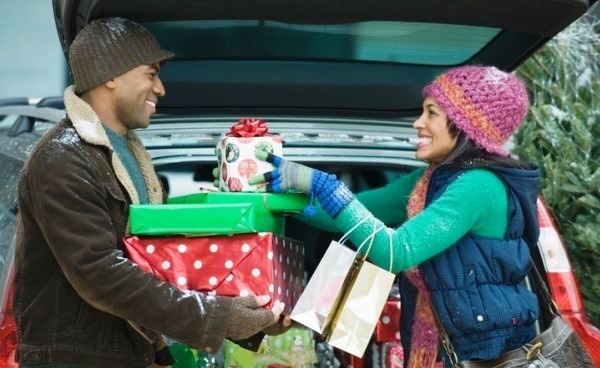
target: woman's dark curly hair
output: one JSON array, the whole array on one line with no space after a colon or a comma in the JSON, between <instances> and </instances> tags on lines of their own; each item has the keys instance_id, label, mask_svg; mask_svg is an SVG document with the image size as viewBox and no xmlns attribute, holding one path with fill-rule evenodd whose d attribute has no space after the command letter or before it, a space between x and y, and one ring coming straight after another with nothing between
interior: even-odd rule
<instances>
[{"instance_id":1,"label":"woman's dark curly hair","mask_svg":"<svg viewBox=\"0 0 600 368\"><path fill-rule=\"evenodd\" d=\"M515 168L527 169L531 168L531 164L523 162L509 156L504 156L488 152L480 148L471 140L455 125L448 119L447 123L451 137L457 139L456 146L443 161L442 164L449 164L463 168L483 168L491 166L497 166Z\"/></svg>"}]
</instances>

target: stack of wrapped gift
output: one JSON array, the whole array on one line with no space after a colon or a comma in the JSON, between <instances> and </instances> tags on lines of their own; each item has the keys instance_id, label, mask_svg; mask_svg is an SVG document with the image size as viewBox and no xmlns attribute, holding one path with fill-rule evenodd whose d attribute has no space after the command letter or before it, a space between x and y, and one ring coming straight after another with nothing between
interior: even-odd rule
<instances>
[{"instance_id":1,"label":"stack of wrapped gift","mask_svg":"<svg viewBox=\"0 0 600 368\"><path fill-rule=\"evenodd\" d=\"M380 343L381 367L388 368L398 368L402 367L404 358L403 351L400 341L400 320L401 304L399 299L392 298L386 302L382 313L376 327L375 337L377 342Z\"/></svg>"},{"instance_id":2,"label":"stack of wrapped gift","mask_svg":"<svg viewBox=\"0 0 600 368\"><path fill-rule=\"evenodd\" d=\"M376 333L375 333L377 342L381 343L388 342L400 342L400 324L401 304L400 300L395 299L387 300L376 327Z\"/></svg>"},{"instance_id":3,"label":"stack of wrapped gift","mask_svg":"<svg viewBox=\"0 0 600 368\"><path fill-rule=\"evenodd\" d=\"M281 139L269 135L264 121L252 119L238 121L229 134L217 143L218 162L223 165L221 171L222 192L207 192L172 198L165 205L130 205L130 229L133 236L124 240L129 258L147 271L155 273L161 279L172 282L180 288L227 296L271 295L270 307L277 300L284 302L289 313L302 291L304 272L304 248L301 242L284 237L284 214L300 211L309 204L306 196L299 194L273 194L248 192L255 189L247 186L247 178L260 173L273 170L271 164L259 161L255 156L256 147L281 155Z\"/></svg>"},{"instance_id":4,"label":"stack of wrapped gift","mask_svg":"<svg viewBox=\"0 0 600 368\"><path fill-rule=\"evenodd\" d=\"M145 270L153 273L163 280L171 282L182 289L197 290L208 294L228 296L271 295L271 302L265 307L271 307L276 300L283 301L289 314L300 295L304 282L304 248L301 242L284 237L284 215L299 212L309 204L306 196L299 194L280 194L252 193L255 189L246 182L251 176L273 170L271 164L255 159L255 148L260 148L281 156L281 139L268 135L265 122L258 120L242 120L231 129L229 134L217 143L217 159L221 172L220 191L198 193L172 198L164 205L130 205L130 230L133 236L124 240L129 258ZM258 354L259 361L277 362L284 366L301 366L313 362L310 353L312 344L311 332L294 331L285 335L286 340L266 340ZM200 355L197 351L176 343L172 348L181 362L196 367L209 367L216 357ZM230 364L252 366L256 365L255 354L228 342L224 356ZM281 349L268 350L269 345L282 345ZM296 353L301 350L306 354L299 357ZM296 342L294 346L288 345L288 340ZM268 351L279 352L269 356ZM297 346L303 340L302 346Z\"/></svg>"}]
</instances>

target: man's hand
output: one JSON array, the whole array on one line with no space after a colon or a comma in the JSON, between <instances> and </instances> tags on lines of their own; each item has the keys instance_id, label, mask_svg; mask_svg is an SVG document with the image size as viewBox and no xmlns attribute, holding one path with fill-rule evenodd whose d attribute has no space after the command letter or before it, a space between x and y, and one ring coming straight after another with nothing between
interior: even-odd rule
<instances>
[{"instance_id":1,"label":"man's hand","mask_svg":"<svg viewBox=\"0 0 600 368\"><path fill-rule=\"evenodd\" d=\"M292 322L289 315L284 315L282 314L277 322L271 325L264 329L263 328L263 332L267 335L273 335L271 336L278 335L284 333L290 329Z\"/></svg>"},{"instance_id":2,"label":"man's hand","mask_svg":"<svg viewBox=\"0 0 600 368\"><path fill-rule=\"evenodd\" d=\"M261 307L267 304L270 298L267 294L262 296L257 296L237 297L233 299L232 309L228 326L227 325L226 337L233 340L240 340L245 339L255 334L272 325L279 320L279 319L286 304L276 301L272 309L261 309Z\"/></svg>"},{"instance_id":3,"label":"man's hand","mask_svg":"<svg viewBox=\"0 0 600 368\"><path fill-rule=\"evenodd\" d=\"M288 191L294 191L307 194L310 194L313 177L315 170L303 165L282 159L282 158L256 148L255 154L258 159L271 163L276 167L273 171L251 177L248 181L250 185L259 185L258 191L280 193Z\"/></svg>"}]
</instances>

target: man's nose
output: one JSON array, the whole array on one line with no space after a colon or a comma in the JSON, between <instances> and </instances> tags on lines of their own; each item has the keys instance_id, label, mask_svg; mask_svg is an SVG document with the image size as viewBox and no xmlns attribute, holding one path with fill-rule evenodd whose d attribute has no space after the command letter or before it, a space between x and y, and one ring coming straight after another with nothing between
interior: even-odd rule
<instances>
[{"instance_id":1,"label":"man's nose","mask_svg":"<svg viewBox=\"0 0 600 368\"><path fill-rule=\"evenodd\" d=\"M156 76L153 88L153 92L159 96L161 97L165 95L166 93L164 86L162 83L161 79L157 76Z\"/></svg>"}]
</instances>

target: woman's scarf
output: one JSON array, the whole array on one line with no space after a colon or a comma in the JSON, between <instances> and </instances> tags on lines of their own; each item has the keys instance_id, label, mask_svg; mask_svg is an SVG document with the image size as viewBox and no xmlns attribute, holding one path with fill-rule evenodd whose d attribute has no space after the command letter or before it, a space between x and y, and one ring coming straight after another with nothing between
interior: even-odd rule
<instances>
[{"instance_id":1,"label":"woman's scarf","mask_svg":"<svg viewBox=\"0 0 600 368\"><path fill-rule=\"evenodd\" d=\"M409 358L408 368L427 368L434 367L438 351L439 333L435 322L430 295L422 275L417 267L413 267L405 272L406 277L417 288L417 293L415 313L412 326L411 325L412 340ZM429 182L433 171L436 165L431 163L417 183L410 196L407 208L407 213L409 219L421 212L425 206L426 196Z\"/></svg>"}]
</instances>

